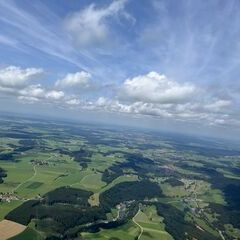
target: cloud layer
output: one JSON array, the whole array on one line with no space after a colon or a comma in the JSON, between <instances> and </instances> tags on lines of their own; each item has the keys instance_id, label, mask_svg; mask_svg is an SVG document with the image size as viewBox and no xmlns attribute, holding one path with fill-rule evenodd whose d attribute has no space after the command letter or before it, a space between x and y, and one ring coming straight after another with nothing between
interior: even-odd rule
<instances>
[{"instance_id":1,"label":"cloud layer","mask_svg":"<svg viewBox=\"0 0 240 240\"><path fill-rule=\"evenodd\" d=\"M83 71L74 73L69 73L63 78L59 80L52 86L45 87L39 82L35 84L32 82L40 81L43 76L43 69L37 68L22 68L15 66L10 66L5 68L0 69L0 91L9 97L14 96L19 100L25 103L29 103L52 104L62 108L69 108L77 110L84 109L128 114L135 115L149 116L161 119L169 119L182 122L192 122L199 123L210 126L240 126L240 120L236 116L235 108L236 104L234 99L224 98L216 92L209 92L205 89L199 86L184 82L182 83L169 79L164 75L153 71L146 74L126 79L117 87L108 89L109 98L104 95L94 100L94 95L88 94L87 100L81 96L84 90L89 83L91 76L89 73ZM78 93L73 94L70 92L65 92L64 89L70 88L82 90ZM62 90L58 90L59 86Z\"/></svg>"}]
</instances>

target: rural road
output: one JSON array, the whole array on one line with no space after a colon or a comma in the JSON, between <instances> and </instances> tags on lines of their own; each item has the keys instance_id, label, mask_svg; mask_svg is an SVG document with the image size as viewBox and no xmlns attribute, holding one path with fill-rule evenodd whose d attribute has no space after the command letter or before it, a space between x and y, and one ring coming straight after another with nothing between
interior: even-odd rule
<instances>
[{"instance_id":1,"label":"rural road","mask_svg":"<svg viewBox=\"0 0 240 240\"><path fill-rule=\"evenodd\" d=\"M34 165L33 168L34 173L33 176L32 176L24 181L25 182L20 183L17 187L12 190L12 194L13 193L24 184L29 181L30 181L35 177L37 173L36 169L36 165ZM49 159L53 159L52 158L57 156L58 155L54 154L53 155L46 159L46 161L51 160Z\"/></svg>"},{"instance_id":2,"label":"rural road","mask_svg":"<svg viewBox=\"0 0 240 240\"><path fill-rule=\"evenodd\" d=\"M141 225L136 222L135 217L139 214L140 210L140 206L138 210L138 211L134 217L132 219L135 224L140 228L140 232L137 239L138 240L140 239L142 235L144 230L143 229Z\"/></svg>"}]
</instances>

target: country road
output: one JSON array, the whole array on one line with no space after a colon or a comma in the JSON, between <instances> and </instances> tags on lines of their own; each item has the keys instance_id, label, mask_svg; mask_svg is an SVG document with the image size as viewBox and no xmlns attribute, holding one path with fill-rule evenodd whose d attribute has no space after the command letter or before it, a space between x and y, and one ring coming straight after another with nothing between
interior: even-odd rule
<instances>
[{"instance_id":1,"label":"country road","mask_svg":"<svg viewBox=\"0 0 240 240\"><path fill-rule=\"evenodd\" d=\"M144 230L143 229L141 225L136 222L135 217L139 214L140 210L140 208L139 206L138 212L136 214L132 219L133 222L140 228L140 232L137 238L137 240L139 240L140 239L142 235Z\"/></svg>"}]
</instances>

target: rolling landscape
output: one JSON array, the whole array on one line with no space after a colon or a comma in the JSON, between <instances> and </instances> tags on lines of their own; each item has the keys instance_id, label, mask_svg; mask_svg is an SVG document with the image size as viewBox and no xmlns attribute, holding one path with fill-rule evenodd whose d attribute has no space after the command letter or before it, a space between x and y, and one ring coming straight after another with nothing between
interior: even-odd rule
<instances>
[{"instance_id":1,"label":"rolling landscape","mask_svg":"<svg viewBox=\"0 0 240 240\"><path fill-rule=\"evenodd\" d=\"M233 147L223 142L211 139L196 138L182 135L174 135L158 132L120 127L111 127L21 118L0 117L1 129L0 140L1 144L0 157L1 174L0 195L0 227L8 221L7 225L20 224L25 227L19 229L19 234L8 238L12 240L25 239L104 239L155 240L159 239L168 240L197 239L201 240L220 239L240 239L240 150L237 145Z\"/></svg>"},{"instance_id":2,"label":"rolling landscape","mask_svg":"<svg viewBox=\"0 0 240 240\"><path fill-rule=\"evenodd\" d=\"M0 240L240 240L240 13L240 0L0 0Z\"/></svg>"}]
</instances>

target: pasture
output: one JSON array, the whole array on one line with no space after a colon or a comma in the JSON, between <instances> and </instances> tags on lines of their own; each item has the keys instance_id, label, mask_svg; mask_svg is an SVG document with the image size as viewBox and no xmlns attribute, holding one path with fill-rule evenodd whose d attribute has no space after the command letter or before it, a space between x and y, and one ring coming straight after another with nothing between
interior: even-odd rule
<instances>
[{"instance_id":1,"label":"pasture","mask_svg":"<svg viewBox=\"0 0 240 240\"><path fill-rule=\"evenodd\" d=\"M138 237L138 239L143 240L156 240L160 239L167 240L173 240L173 239L170 234L165 231L165 226L163 222L163 218L157 215L156 208L153 206L142 206L141 208L135 216L134 221L138 226L141 230L141 233Z\"/></svg>"}]
</instances>

